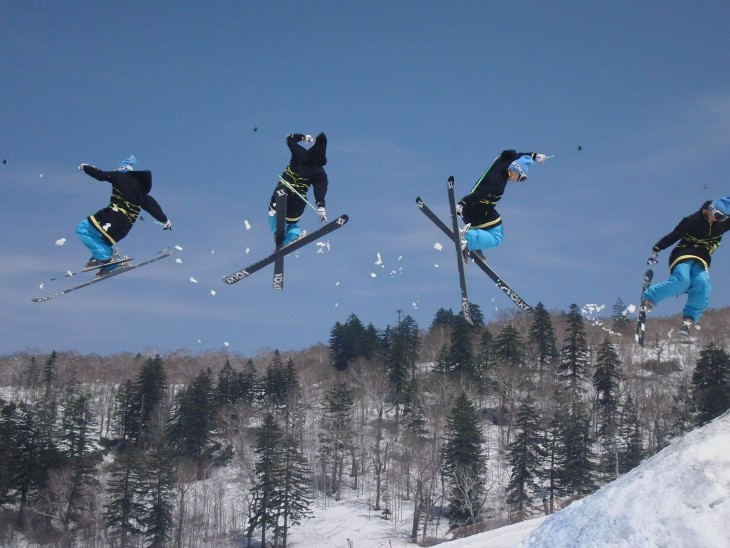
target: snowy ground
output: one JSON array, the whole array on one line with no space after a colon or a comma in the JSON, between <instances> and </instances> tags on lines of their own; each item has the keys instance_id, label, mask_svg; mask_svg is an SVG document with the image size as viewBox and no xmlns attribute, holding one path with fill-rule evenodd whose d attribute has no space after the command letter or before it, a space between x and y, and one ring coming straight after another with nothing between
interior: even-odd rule
<instances>
[{"instance_id":1,"label":"snowy ground","mask_svg":"<svg viewBox=\"0 0 730 548\"><path fill-rule=\"evenodd\" d=\"M593 494L548 517L542 517L469 537L439 544L447 548L570 547L677 547L730 548L730 412L709 424L682 437L632 471ZM404 535L406 526L395 529L375 512L369 512L367 504L355 507L350 501L315 509L316 517L293 529L290 539L291 546L319 548L373 548L411 546Z\"/></svg>"}]
</instances>

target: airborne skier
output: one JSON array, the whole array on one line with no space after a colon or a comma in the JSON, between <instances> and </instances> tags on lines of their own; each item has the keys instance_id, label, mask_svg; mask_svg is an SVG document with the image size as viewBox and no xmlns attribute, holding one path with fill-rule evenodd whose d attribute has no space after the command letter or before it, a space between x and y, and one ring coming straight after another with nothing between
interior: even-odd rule
<instances>
[{"instance_id":1,"label":"airborne skier","mask_svg":"<svg viewBox=\"0 0 730 548\"><path fill-rule=\"evenodd\" d=\"M651 285L644 291L642 305L646 312L663 300L671 296L688 295L683 312L683 323L680 329L680 335L689 336L689 328L700 319L708 305L711 286L709 271L712 253L719 247L722 235L730 229L730 196L703 203L699 210L682 219L670 233L660 239L652 248L646 264L656 264L659 252L679 241L669 256L670 277L665 281Z\"/></svg>"},{"instance_id":2,"label":"airborne skier","mask_svg":"<svg viewBox=\"0 0 730 548\"><path fill-rule=\"evenodd\" d=\"M120 163L115 171L103 171L88 164L80 164L78 168L88 175L100 181L106 181L112 184L112 192L109 205L81 221L76 228L76 233L92 254L92 258L86 263L85 268L101 267L97 274L98 278L107 275L120 265L116 258L116 251L113 247L128 234L142 209L146 211L162 224L164 230L172 230L172 224L155 199L149 194L152 184L151 171L134 171L135 157L131 155Z\"/></svg>"},{"instance_id":3,"label":"airborne skier","mask_svg":"<svg viewBox=\"0 0 730 548\"><path fill-rule=\"evenodd\" d=\"M456 209L466 225L462 231L462 254L466 263L469 251L483 256L482 251L499 246L503 238L502 218L495 208L496 204L502 197L508 182L522 182L526 180L528 170L535 162L542 164L549 158L545 154L529 152L517 152L513 150L505 150L492 164L472 189L470 193L458 202Z\"/></svg>"},{"instance_id":4,"label":"airborne skier","mask_svg":"<svg viewBox=\"0 0 730 548\"><path fill-rule=\"evenodd\" d=\"M324 167L327 163L326 153L327 139L325 134L321 133L314 139L309 135L294 133L287 136L287 144L291 152L291 159L272 194L269 207L269 222L272 233L276 234L276 195L278 190L283 189L287 192L286 223L286 233L283 241L284 245L291 243L302 235L302 230L298 225L298 221L302 217L307 201L306 197L309 187L313 186L316 212L321 222L327 222L325 203L328 185L328 178ZM313 145L308 149L301 146L300 141Z\"/></svg>"}]
</instances>

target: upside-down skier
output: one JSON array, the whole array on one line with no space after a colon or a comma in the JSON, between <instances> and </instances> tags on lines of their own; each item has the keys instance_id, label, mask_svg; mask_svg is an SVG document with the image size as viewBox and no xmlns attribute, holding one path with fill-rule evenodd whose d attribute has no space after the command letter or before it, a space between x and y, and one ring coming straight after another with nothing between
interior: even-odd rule
<instances>
[{"instance_id":1,"label":"upside-down skier","mask_svg":"<svg viewBox=\"0 0 730 548\"><path fill-rule=\"evenodd\" d=\"M708 306L711 287L709 272L712 253L719 247L722 235L730 229L730 196L703 203L699 210L683 218L672 231L660 239L652 248L646 264L656 264L658 253L678 241L669 257L670 276L667 280L649 286L642 295L642 307L647 312L660 302L669 297L687 294L687 300L683 310L683 322L679 333L687 338L691 326L699 321Z\"/></svg>"},{"instance_id":2,"label":"upside-down skier","mask_svg":"<svg viewBox=\"0 0 730 548\"><path fill-rule=\"evenodd\" d=\"M326 222L327 218L325 201L328 185L328 178L324 167L327 163L326 153L327 145L327 139L325 133L320 133L314 140L311 135L294 133L287 136L287 144L291 152L291 158L278 183L272 194L269 206L269 222L272 233L276 234L276 192L283 188L287 194L286 221L286 231L283 244L288 244L300 237L303 231L297 224L300 219L308 202L306 198L310 185L313 189L316 211L320 222ZM301 146L301 142L310 143L312 147L306 148Z\"/></svg>"},{"instance_id":3,"label":"upside-down skier","mask_svg":"<svg viewBox=\"0 0 730 548\"><path fill-rule=\"evenodd\" d=\"M149 194L152 184L152 176L150 171L135 171L136 158L132 154L120 163L115 171L104 171L88 164L80 164L78 168L88 175L100 181L107 181L113 186L109 205L81 221L76 228L76 233L80 239L92 253L92 257L83 268L92 268L101 266L96 276L102 277L120 266L114 246L128 234L138 217L141 210L145 210L163 225L163 230L172 230L172 224L156 200Z\"/></svg>"}]
</instances>

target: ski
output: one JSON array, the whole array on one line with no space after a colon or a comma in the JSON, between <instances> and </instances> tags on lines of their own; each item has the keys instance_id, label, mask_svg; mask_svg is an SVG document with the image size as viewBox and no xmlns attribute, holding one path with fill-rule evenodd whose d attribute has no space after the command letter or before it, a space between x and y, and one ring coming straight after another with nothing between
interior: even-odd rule
<instances>
[{"instance_id":1,"label":"ski","mask_svg":"<svg viewBox=\"0 0 730 548\"><path fill-rule=\"evenodd\" d=\"M454 187L455 181L453 176L448 177L448 194L449 204L452 221L452 239L455 245L459 278L461 297L461 305L465 320L470 324L473 325L468 297L461 246L460 235L458 225L458 220L456 210L455 191Z\"/></svg>"},{"instance_id":2,"label":"ski","mask_svg":"<svg viewBox=\"0 0 730 548\"><path fill-rule=\"evenodd\" d=\"M644 347L644 338L646 327L646 306L643 294L649 286L653 277L653 269L649 269L644 273L641 295L640 305L637 319L635 336L635 340L640 346Z\"/></svg>"},{"instance_id":3,"label":"ski","mask_svg":"<svg viewBox=\"0 0 730 548\"><path fill-rule=\"evenodd\" d=\"M496 285L499 289L503 291L512 302L520 309L527 312L531 312L535 309L525 301L483 260L479 256L472 252L468 254L474 262ZM426 205L419 196L416 201L419 208L440 230L450 238L454 238L454 232Z\"/></svg>"},{"instance_id":4,"label":"ski","mask_svg":"<svg viewBox=\"0 0 730 548\"><path fill-rule=\"evenodd\" d=\"M170 249L166 249L159 252L156 256L134 265L122 266L115 269L111 272L102 277L96 277L63 290L41 297L36 297L32 298L32 302L45 302L79 289L101 282L118 275L135 269L170 256L174 251Z\"/></svg>"},{"instance_id":5,"label":"ski","mask_svg":"<svg viewBox=\"0 0 730 548\"><path fill-rule=\"evenodd\" d=\"M131 261L133 258L125 257L110 261L109 263L101 264L95 266L82 268L77 271L73 271L69 270L61 276L52 277L38 283L42 287L46 283L68 277L72 277L82 273L88 272L92 271L97 270L103 267Z\"/></svg>"},{"instance_id":6,"label":"ski","mask_svg":"<svg viewBox=\"0 0 730 548\"><path fill-rule=\"evenodd\" d=\"M281 249L286 233L286 218L287 194L285 189L281 189L276 191L276 231L275 238L276 250ZM273 290L283 290L284 274L284 261L283 257L276 260L274 265Z\"/></svg>"},{"instance_id":7,"label":"ski","mask_svg":"<svg viewBox=\"0 0 730 548\"><path fill-rule=\"evenodd\" d=\"M263 259L243 269L228 275L223 276L223 281L227 284L234 284L281 258L322 237L345 225L349 219L347 215L342 215L326 224L317 230L302 236L293 242L278 249Z\"/></svg>"}]
</instances>

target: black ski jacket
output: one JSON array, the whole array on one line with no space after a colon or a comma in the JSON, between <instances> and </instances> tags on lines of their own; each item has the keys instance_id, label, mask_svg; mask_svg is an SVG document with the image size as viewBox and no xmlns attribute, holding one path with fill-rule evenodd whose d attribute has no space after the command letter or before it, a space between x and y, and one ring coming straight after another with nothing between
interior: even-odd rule
<instances>
[{"instance_id":1,"label":"black ski jacket","mask_svg":"<svg viewBox=\"0 0 730 548\"><path fill-rule=\"evenodd\" d=\"M502 223L501 217L495 208L497 202L501 199L508 181L508 167L511 162L524 155L530 155L534 160L537 153L523 152L517 152L513 150L505 150L493 163L474 186L469 194L458 202L463 206L462 217L465 223L470 223L472 228L487 229L497 226Z\"/></svg>"},{"instance_id":2,"label":"black ski jacket","mask_svg":"<svg viewBox=\"0 0 730 548\"><path fill-rule=\"evenodd\" d=\"M313 187L315 203L317 207L325 207L325 200L328 184L328 178L324 168L327 163L326 153L327 139L325 133L320 133L311 147L307 149L298 144L305 138L303 134L294 133L287 136L287 144L291 152L291 159L281 178L295 188L302 196L306 196L309 186Z\"/></svg>"},{"instance_id":3,"label":"black ski jacket","mask_svg":"<svg viewBox=\"0 0 730 548\"><path fill-rule=\"evenodd\" d=\"M682 219L670 233L663 237L654 245L653 250L657 252L664 250L679 240L679 242L672 251L669 258L670 271L679 263L690 260L699 260L707 270L711 262L711 254L719 247L722 235L730 229L730 219L710 223L705 216L705 212L712 201L706 201L698 211Z\"/></svg>"},{"instance_id":4,"label":"black ski jacket","mask_svg":"<svg viewBox=\"0 0 730 548\"><path fill-rule=\"evenodd\" d=\"M83 172L100 181L106 181L112 184L112 193L109 205L88 217L93 226L99 230L112 245L124 238L131 229L138 216L141 209L145 210L159 222L166 223L168 219L155 199L149 195L152 184L151 171L103 171L93 166L83 165Z\"/></svg>"}]
</instances>

